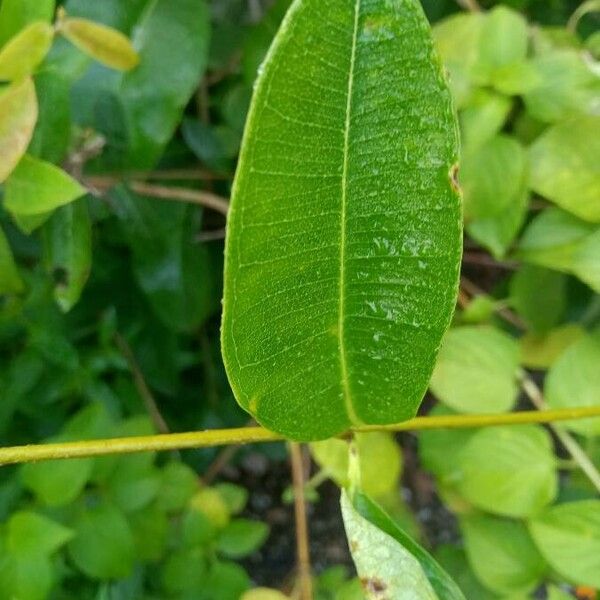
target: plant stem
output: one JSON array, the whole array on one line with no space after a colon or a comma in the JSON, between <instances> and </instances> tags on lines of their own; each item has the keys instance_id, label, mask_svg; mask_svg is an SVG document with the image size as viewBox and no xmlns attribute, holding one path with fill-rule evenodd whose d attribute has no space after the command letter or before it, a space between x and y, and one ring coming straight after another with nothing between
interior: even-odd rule
<instances>
[{"instance_id":1,"label":"plant stem","mask_svg":"<svg viewBox=\"0 0 600 600\"><path fill-rule=\"evenodd\" d=\"M294 505L296 540L297 554L298 576L300 587L300 600L312 600L313 598L309 542L304 489L305 480L304 475L304 463L301 444L295 442L289 443L291 465L294 496Z\"/></svg>"},{"instance_id":2,"label":"plant stem","mask_svg":"<svg viewBox=\"0 0 600 600\"><path fill-rule=\"evenodd\" d=\"M600 473L592 461L573 436L561 426L551 423L550 426L553 431L562 444L577 464L586 475L596 489L600 492ZM539 411L545 411L547 405L544 400L543 395L540 389L533 380L526 375L522 375L521 384L524 392Z\"/></svg>"},{"instance_id":3,"label":"plant stem","mask_svg":"<svg viewBox=\"0 0 600 600\"><path fill-rule=\"evenodd\" d=\"M224 445L282 441L284 437L261 427L243 427L239 428L224 429L95 440L20 446L0 448L0 465L68 458L73 458L131 453L146 451L159 451L220 446ZM395 425L374 425L357 427L351 431L358 432L383 431L414 431L444 428L452 429L533 423L545 423L594 417L600 417L600 406L539 411L538 410L499 414L468 415L464 414L428 416L418 417Z\"/></svg>"},{"instance_id":4,"label":"plant stem","mask_svg":"<svg viewBox=\"0 0 600 600\"><path fill-rule=\"evenodd\" d=\"M472 12L481 12L481 8L478 3L477 0L456 0L458 5L467 10L468 10Z\"/></svg>"}]
</instances>

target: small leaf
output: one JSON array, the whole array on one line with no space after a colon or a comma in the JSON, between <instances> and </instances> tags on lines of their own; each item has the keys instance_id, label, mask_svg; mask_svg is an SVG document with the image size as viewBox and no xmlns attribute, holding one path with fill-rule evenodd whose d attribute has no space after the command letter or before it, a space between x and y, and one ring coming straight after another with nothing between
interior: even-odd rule
<instances>
[{"instance_id":1,"label":"small leaf","mask_svg":"<svg viewBox=\"0 0 600 600\"><path fill-rule=\"evenodd\" d=\"M59 20L58 31L79 49L104 65L122 71L129 71L139 64L139 57L128 38L119 31L107 26L99 24L84 18L64 17Z\"/></svg>"},{"instance_id":2,"label":"small leaf","mask_svg":"<svg viewBox=\"0 0 600 600\"><path fill-rule=\"evenodd\" d=\"M247 519L234 519L219 532L216 543L218 551L225 556L231 558L241 558L250 555L261 547L268 536L269 532L268 526L264 523Z\"/></svg>"},{"instance_id":3,"label":"small leaf","mask_svg":"<svg viewBox=\"0 0 600 600\"><path fill-rule=\"evenodd\" d=\"M529 155L531 168L530 185L534 191L582 219L600 223L600 169L597 158L600 154L600 117L581 116L576 118L563 121L545 131L529 149Z\"/></svg>"},{"instance_id":4,"label":"small leaf","mask_svg":"<svg viewBox=\"0 0 600 600\"><path fill-rule=\"evenodd\" d=\"M510 336L496 329L486 326L479 327L465 326L450 329L444 339L431 380L431 389L440 400L455 410L470 413L503 412L510 410L516 399L518 387L516 378L519 358L518 345Z\"/></svg>"},{"instance_id":5,"label":"small leaf","mask_svg":"<svg viewBox=\"0 0 600 600\"><path fill-rule=\"evenodd\" d=\"M325 439L358 423L393 423L412 417L420 405L440 341L453 310L461 242L460 200L453 178L457 156L456 125L449 92L433 50L428 26L417 0L360 2L304 0L294 3L275 39L256 86L233 191L226 246L222 348L228 376L238 402L262 424L297 440Z\"/></svg>"},{"instance_id":6,"label":"small leaf","mask_svg":"<svg viewBox=\"0 0 600 600\"><path fill-rule=\"evenodd\" d=\"M37 66L42 62L49 50L54 36L54 30L52 26L42 20L31 24L21 31L11 39L0 50L0 80L7 80L11 81L21 79L33 73Z\"/></svg>"},{"instance_id":7,"label":"small leaf","mask_svg":"<svg viewBox=\"0 0 600 600\"><path fill-rule=\"evenodd\" d=\"M541 553L550 564L561 576L574 583L592 586L596 588L600 588L600 500L584 500L575 502L570 502L553 506L529 521L529 530Z\"/></svg>"},{"instance_id":8,"label":"small leaf","mask_svg":"<svg viewBox=\"0 0 600 600\"><path fill-rule=\"evenodd\" d=\"M40 215L72 202L86 193L85 189L69 175L58 167L47 162L25 155L11 174L6 183L5 194L5 208L14 214L25 215Z\"/></svg>"},{"instance_id":9,"label":"small leaf","mask_svg":"<svg viewBox=\"0 0 600 600\"><path fill-rule=\"evenodd\" d=\"M545 397L549 406L553 408L568 408L594 406L600 405L600 340L599 336L586 335L568 347L559 357L549 370L545 385ZM566 421L562 426L579 434L589 436L600 435L600 418L590 418L573 421Z\"/></svg>"},{"instance_id":10,"label":"small leaf","mask_svg":"<svg viewBox=\"0 0 600 600\"><path fill-rule=\"evenodd\" d=\"M0 91L0 183L4 182L20 161L31 139L38 114L38 107L34 84L32 79L28 78L14 83Z\"/></svg>"},{"instance_id":11,"label":"small leaf","mask_svg":"<svg viewBox=\"0 0 600 600\"><path fill-rule=\"evenodd\" d=\"M39 554L44 555L52 554L69 541L74 535L73 531L46 517L30 511L20 511L12 514L8 522L8 549L16 556L22 556Z\"/></svg>"},{"instance_id":12,"label":"small leaf","mask_svg":"<svg viewBox=\"0 0 600 600\"><path fill-rule=\"evenodd\" d=\"M548 433L540 426L512 426L492 427L477 431L460 450L459 460L461 469L461 478L456 485L459 493L475 506L484 510L504 516L523 517L534 514L554 500L558 485L555 457L553 452L552 441Z\"/></svg>"},{"instance_id":13,"label":"small leaf","mask_svg":"<svg viewBox=\"0 0 600 600\"><path fill-rule=\"evenodd\" d=\"M526 594L542 582L546 569L546 564L536 547L526 528L521 522L499 518L483 514L473 514L462 518L460 522L465 541L465 549L471 566L480 581L489 589L500 594Z\"/></svg>"},{"instance_id":14,"label":"small leaf","mask_svg":"<svg viewBox=\"0 0 600 600\"><path fill-rule=\"evenodd\" d=\"M464 596L451 578L426 551L410 538L374 503L365 495L357 491L352 502L346 491L342 490L341 500L342 514L350 549L364 590L369 598L377 599L383 597L398 599L464 600Z\"/></svg>"},{"instance_id":15,"label":"small leaf","mask_svg":"<svg viewBox=\"0 0 600 600\"><path fill-rule=\"evenodd\" d=\"M162 470L162 483L158 493L157 501L160 509L168 513L181 511L192 497L194 493L198 491L199 481L197 474L191 468L184 464L179 462L169 462Z\"/></svg>"},{"instance_id":16,"label":"small leaf","mask_svg":"<svg viewBox=\"0 0 600 600\"><path fill-rule=\"evenodd\" d=\"M191 508L202 512L216 528L223 528L229 523L231 515L228 506L218 491L212 488L205 487L195 494L190 503Z\"/></svg>"},{"instance_id":17,"label":"small leaf","mask_svg":"<svg viewBox=\"0 0 600 600\"><path fill-rule=\"evenodd\" d=\"M370 496L377 497L396 489L402 468L401 450L391 434L383 432L372 432L368 433L358 433L354 436L360 468L361 488ZM331 477L341 487L349 485L348 472L349 463L348 456L348 443L342 440L331 439L311 444L311 451L314 458L321 468L327 471Z\"/></svg>"},{"instance_id":18,"label":"small leaf","mask_svg":"<svg viewBox=\"0 0 600 600\"><path fill-rule=\"evenodd\" d=\"M20 276L12 254L11 248L2 228L0 228L0 295L7 294L17 294L22 292L24 288L23 282Z\"/></svg>"},{"instance_id":19,"label":"small leaf","mask_svg":"<svg viewBox=\"0 0 600 600\"><path fill-rule=\"evenodd\" d=\"M78 301L90 273L92 260L91 237L91 223L85 199L58 208L44 228L44 258L46 267L55 280L54 296L60 308L65 312L69 311Z\"/></svg>"},{"instance_id":20,"label":"small leaf","mask_svg":"<svg viewBox=\"0 0 600 600\"><path fill-rule=\"evenodd\" d=\"M235 515L243 511L247 503L249 494L247 489L239 485L237 485L227 482L222 482L213 486L214 488L224 500L231 514Z\"/></svg>"},{"instance_id":21,"label":"small leaf","mask_svg":"<svg viewBox=\"0 0 600 600\"><path fill-rule=\"evenodd\" d=\"M130 526L122 513L106 503L92 508L87 508L78 519L75 524L75 537L69 544L68 548L70 556L77 567L85 574L90 577L102 579L126 578L132 571L135 557L135 549L133 536Z\"/></svg>"}]
</instances>

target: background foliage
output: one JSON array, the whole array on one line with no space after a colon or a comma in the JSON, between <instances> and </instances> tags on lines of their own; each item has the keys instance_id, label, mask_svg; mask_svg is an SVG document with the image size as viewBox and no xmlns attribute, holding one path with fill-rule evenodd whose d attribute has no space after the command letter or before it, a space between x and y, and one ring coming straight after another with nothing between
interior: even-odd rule
<instances>
[{"instance_id":1,"label":"background foliage","mask_svg":"<svg viewBox=\"0 0 600 600\"><path fill-rule=\"evenodd\" d=\"M139 434L168 428L174 431L246 424L227 386L218 346L224 216L191 203L164 201L159 186L176 186L228 197L255 73L289 2L166 0L71 0L65 3L67 18L82 17L111 26L131 38L139 57L108 53L71 23L56 36L43 23L55 22L52 0L1 0L0 11L0 133L1 203L0 220L0 436L1 445ZM484 14L458 14L455 2L423 2L435 26L435 37L450 74L463 137L461 180L465 195L466 248L460 310L444 343L425 408L437 412L502 412L529 406L521 382L537 382L551 407L592 405L600 398L600 234L598 20L591 13L565 27L578 2L513 0ZM200 478L215 458L211 450L157 457L151 454L42 464L0 469L0 597L29 599L238 598L258 580L291 591L287 582L253 572L239 560L272 543L267 525L251 517L243 482L205 485ZM523 598L539 589L555 600L600 586L600 502L597 492L551 430L534 425L463 432L427 432L418 437L365 434L358 439L363 485L407 531L429 545L469 598ZM307 489L317 509L333 491L323 480L346 481L346 443L334 439L311 447L317 470ZM341 566L324 571L317 583L318 598L360 598L360 590ZM564 424L557 433L571 435L600 469L599 419ZM1 57L17 35L26 35L28 65ZM22 131L34 131L25 157L15 156L14 121ZM273 471L285 455L283 446L263 448ZM255 455L244 449L233 462ZM33 71L33 85L22 77Z\"/></svg>"}]
</instances>

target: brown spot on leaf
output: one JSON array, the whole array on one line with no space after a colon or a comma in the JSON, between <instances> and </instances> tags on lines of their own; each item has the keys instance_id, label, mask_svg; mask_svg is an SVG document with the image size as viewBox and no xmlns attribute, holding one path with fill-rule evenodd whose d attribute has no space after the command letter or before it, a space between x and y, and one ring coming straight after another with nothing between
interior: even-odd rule
<instances>
[{"instance_id":1,"label":"brown spot on leaf","mask_svg":"<svg viewBox=\"0 0 600 600\"><path fill-rule=\"evenodd\" d=\"M458 178L459 171L459 167L458 163L454 163L449 172L449 178L451 185L453 189L457 194L461 192L460 184Z\"/></svg>"},{"instance_id":2,"label":"brown spot on leaf","mask_svg":"<svg viewBox=\"0 0 600 600\"><path fill-rule=\"evenodd\" d=\"M355 540L351 540L350 543L350 548L352 553L355 553L358 549L358 542Z\"/></svg>"},{"instance_id":3,"label":"brown spot on leaf","mask_svg":"<svg viewBox=\"0 0 600 600\"><path fill-rule=\"evenodd\" d=\"M386 600L383 594L386 590L387 586L385 583L378 579L372 577L370 578L361 578L360 582L363 588L371 597L375 597L382 600Z\"/></svg>"}]
</instances>

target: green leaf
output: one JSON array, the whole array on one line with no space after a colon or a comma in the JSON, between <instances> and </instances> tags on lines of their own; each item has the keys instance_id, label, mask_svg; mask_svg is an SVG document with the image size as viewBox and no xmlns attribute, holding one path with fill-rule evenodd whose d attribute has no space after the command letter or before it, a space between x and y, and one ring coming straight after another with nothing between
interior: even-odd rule
<instances>
[{"instance_id":1,"label":"green leaf","mask_svg":"<svg viewBox=\"0 0 600 600\"><path fill-rule=\"evenodd\" d=\"M530 185L534 191L552 201L564 209L585 220L600 222L600 168L596 159L600 154L600 117L581 116L576 118L563 121L545 131L530 148L529 155L531 168L530 177Z\"/></svg>"},{"instance_id":2,"label":"green leaf","mask_svg":"<svg viewBox=\"0 0 600 600\"><path fill-rule=\"evenodd\" d=\"M210 520L215 527L220 528L224 527L230 522L230 511L224 499L216 489L205 487L200 490L190 501L190 507L201 512Z\"/></svg>"},{"instance_id":3,"label":"green leaf","mask_svg":"<svg viewBox=\"0 0 600 600\"><path fill-rule=\"evenodd\" d=\"M16 82L5 88L0 90L0 183L4 182L22 158L31 139L38 115L38 109L35 88L32 80L29 78Z\"/></svg>"},{"instance_id":4,"label":"green leaf","mask_svg":"<svg viewBox=\"0 0 600 600\"><path fill-rule=\"evenodd\" d=\"M154 311L170 329L178 331L191 331L199 326L218 306L215 301L216 291L216 276L207 245L197 243L194 239L200 229L202 214L198 209L181 203L162 202L119 189L114 194L118 205L116 210L133 254L133 266L135 278L145 293Z\"/></svg>"},{"instance_id":5,"label":"green leaf","mask_svg":"<svg viewBox=\"0 0 600 600\"><path fill-rule=\"evenodd\" d=\"M65 17L58 20L58 31L79 49L104 65L122 71L129 71L138 65L140 59L128 38L116 29L82 18Z\"/></svg>"},{"instance_id":6,"label":"green leaf","mask_svg":"<svg viewBox=\"0 0 600 600\"><path fill-rule=\"evenodd\" d=\"M584 500L560 504L550 508L534 518L529 523L529 530L541 553L550 564L560 575L568 580L581 585L588 585L596 588L600 587L600 500Z\"/></svg>"},{"instance_id":7,"label":"green leaf","mask_svg":"<svg viewBox=\"0 0 600 600\"><path fill-rule=\"evenodd\" d=\"M600 291L600 266L597 260L598 252L600 252L600 227L593 225L559 209L555 208L545 210L530 223L522 236L516 254L520 258L530 263L565 272L574 274L596 291Z\"/></svg>"},{"instance_id":8,"label":"green leaf","mask_svg":"<svg viewBox=\"0 0 600 600\"><path fill-rule=\"evenodd\" d=\"M542 582L546 569L546 564L535 545L523 523L482 514L473 514L462 518L460 522L465 541L465 547L469 562L478 579L489 589L500 594L524 594L532 590Z\"/></svg>"},{"instance_id":9,"label":"green leaf","mask_svg":"<svg viewBox=\"0 0 600 600\"><path fill-rule=\"evenodd\" d=\"M283 593L277 590L263 587L258 587L260 588L255 588L244 593L240 600L289 600L289 597L284 595Z\"/></svg>"},{"instance_id":10,"label":"green leaf","mask_svg":"<svg viewBox=\"0 0 600 600\"><path fill-rule=\"evenodd\" d=\"M69 311L78 301L89 276L92 260L91 223L85 198L67 205L59 207L44 227L44 259L48 270L55 281L54 296L60 308L65 312Z\"/></svg>"},{"instance_id":11,"label":"green leaf","mask_svg":"<svg viewBox=\"0 0 600 600\"><path fill-rule=\"evenodd\" d=\"M497 6L486 15L481 34L479 62L479 69L489 72L501 67L519 62L526 58L528 42L528 29L526 19L519 13L505 6Z\"/></svg>"},{"instance_id":12,"label":"green leaf","mask_svg":"<svg viewBox=\"0 0 600 600\"><path fill-rule=\"evenodd\" d=\"M235 519L219 532L217 539L217 550L226 557L233 558L241 558L250 555L260 548L268 537L269 531L268 526L264 523L247 519Z\"/></svg>"},{"instance_id":13,"label":"green leaf","mask_svg":"<svg viewBox=\"0 0 600 600\"><path fill-rule=\"evenodd\" d=\"M491 413L508 411L513 405L517 395L518 387L516 378L519 361L518 344L508 335L490 326L464 326L450 329L444 339L431 381L431 390L443 402L452 408L461 412L474 413Z\"/></svg>"},{"instance_id":14,"label":"green leaf","mask_svg":"<svg viewBox=\"0 0 600 600\"><path fill-rule=\"evenodd\" d=\"M594 114L594 107L598 94L599 79L585 61L581 52L572 50L558 50L533 58L531 63L536 73L537 85L523 96L527 111L532 117L545 122L556 122L578 112Z\"/></svg>"},{"instance_id":15,"label":"green leaf","mask_svg":"<svg viewBox=\"0 0 600 600\"><path fill-rule=\"evenodd\" d=\"M68 548L70 556L77 568L90 577L102 579L111 579L127 577L132 572L135 556L135 549L133 536L130 526L122 513L111 505L103 504L92 508L88 508L82 513L75 524L75 537L69 544Z\"/></svg>"},{"instance_id":16,"label":"green leaf","mask_svg":"<svg viewBox=\"0 0 600 600\"><path fill-rule=\"evenodd\" d=\"M437 600L464 600L464 596L451 578L428 553L402 531L384 512L363 493L356 492L352 502L345 490L342 490L341 500L342 514L351 552L362 584L368 598L377 599L383 591L389 598L409 598L414 599L429 598Z\"/></svg>"},{"instance_id":17,"label":"green leaf","mask_svg":"<svg viewBox=\"0 0 600 600\"><path fill-rule=\"evenodd\" d=\"M249 492L245 487L227 482L222 482L213 486L225 502L231 514L234 515L243 511L247 504Z\"/></svg>"},{"instance_id":18,"label":"green leaf","mask_svg":"<svg viewBox=\"0 0 600 600\"><path fill-rule=\"evenodd\" d=\"M10 552L15 556L26 556L38 554L43 555L48 555L55 552L73 537L73 531L46 517L30 511L20 511L12 514L8 523L8 534L7 545Z\"/></svg>"},{"instance_id":19,"label":"green leaf","mask_svg":"<svg viewBox=\"0 0 600 600\"><path fill-rule=\"evenodd\" d=\"M249 587L251 583L248 576L243 568L235 563L226 561L213 561L209 569L208 574L202 583L201 590L202 593L197 596L198 600L211 600L215 598L219 598L219 600L238 600Z\"/></svg>"},{"instance_id":20,"label":"green leaf","mask_svg":"<svg viewBox=\"0 0 600 600\"><path fill-rule=\"evenodd\" d=\"M548 331L560 321L564 314L567 307L566 290L567 278L561 273L530 265L522 265L512 277L510 281L510 303L517 311L519 315L535 333L540 333Z\"/></svg>"},{"instance_id":21,"label":"green leaf","mask_svg":"<svg viewBox=\"0 0 600 600\"><path fill-rule=\"evenodd\" d=\"M31 75L47 54L53 41L54 31L51 25L42 21L38 21L29 25L8 41L8 43L0 49L0 80L6 80L11 81L21 79Z\"/></svg>"},{"instance_id":22,"label":"green leaf","mask_svg":"<svg viewBox=\"0 0 600 600\"><path fill-rule=\"evenodd\" d=\"M0 584L3 594L12 599L43 600L47 599L53 584L55 577L53 566L47 556L36 554L19 557L14 557L9 554L5 554L0 559Z\"/></svg>"},{"instance_id":23,"label":"green leaf","mask_svg":"<svg viewBox=\"0 0 600 600\"><path fill-rule=\"evenodd\" d=\"M54 13L55 0L3 0L0 6L0 47L6 43L30 24L40 20L50 23Z\"/></svg>"},{"instance_id":24,"label":"green leaf","mask_svg":"<svg viewBox=\"0 0 600 600\"><path fill-rule=\"evenodd\" d=\"M134 513L130 515L130 522L134 538L136 550L136 555L144 561L151 562L156 562L162 559L165 553L169 536L171 524L168 517L163 510L155 505L151 505L140 511Z\"/></svg>"},{"instance_id":25,"label":"green leaf","mask_svg":"<svg viewBox=\"0 0 600 600\"><path fill-rule=\"evenodd\" d=\"M600 340L598 336L587 335L569 346L553 365L548 374L545 384L545 399L551 408L567 408L593 406L600 406ZM562 425L570 430L583 435L591 436L600 435L600 418L592 418L573 421L567 421Z\"/></svg>"},{"instance_id":26,"label":"green leaf","mask_svg":"<svg viewBox=\"0 0 600 600\"><path fill-rule=\"evenodd\" d=\"M177 551L171 554L163 567L161 575L162 583L165 590L171 594L175 594L179 592L197 592L205 588L207 571L205 553L203 548L192 548Z\"/></svg>"},{"instance_id":27,"label":"green leaf","mask_svg":"<svg viewBox=\"0 0 600 600\"><path fill-rule=\"evenodd\" d=\"M469 220L487 218L498 215L504 211L522 195L525 182L527 162L527 155L520 143L515 138L505 135L497 135L481 145L467 152L462 158L460 179L465 199L465 219Z\"/></svg>"},{"instance_id":28,"label":"green leaf","mask_svg":"<svg viewBox=\"0 0 600 600\"><path fill-rule=\"evenodd\" d=\"M360 472L361 488L370 496L377 497L396 489L402 468L402 459L401 450L391 434L383 432L372 432L368 433L358 433L354 436L358 457ZM348 472L348 442L337 439L331 439L311 444L311 451L314 458L321 468L327 471L337 484L342 487L349 485Z\"/></svg>"},{"instance_id":29,"label":"green leaf","mask_svg":"<svg viewBox=\"0 0 600 600\"><path fill-rule=\"evenodd\" d=\"M199 480L197 474L189 467L183 463L175 462L170 462L162 469L162 482L158 494L157 502L160 508L166 512L178 512L182 510L197 490L199 485Z\"/></svg>"},{"instance_id":30,"label":"green leaf","mask_svg":"<svg viewBox=\"0 0 600 600\"><path fill-rule=\"evenodd\" d=\"M17 267L15 263L9 243L2 228L0 226L0 295L7 294L17 294L22 292L24 288L23 282L21 278Z\"/></svg>"},{"instance_id":31,"label":"green leaf","mask_svg":"<svg viewBox=\"0 0 600 600\"><path fill-rule=\"evenodd\" d=\"M475 506L482 509L496 514L513 517L523 517L534 515L555 499L558 484L555 457L553 452L552 439L544 429L537 425L493 427L477 431L461 449L459 459L463 477L457 483L458 492Z\"/></svg>"},{"instance_id":32,"label":"green leaf","mask_svg":"<svg viewBox=\"0 0 600 600\"><path fill-rule=\"evenodd\" d=\"M203 75L207 59L209 32L209 12L203 0L179 0L175 4L170 0L157 0L148 3L134 30L133 43L140 55L140 63L136 69L124 75L119 86L118 96L125 108L128 123L131 130L131 146L127 151L125 159L129 165L142 169L153 167L178 125L185 107Z\"/></svg>"},{"instance_id":33,"label":"green leaf","mask_svg":"<svg viewBox=\"0 0 600 600\"><path fill-rule=\"evenodd\" d=\"M457 156L456 125L446 84L432 51L429 30L417 0L363 4L336 0L325 8L316 0L302 0L293 5L276 37L256 86L233 192L227 237L222 346L229 379L239 403L264 425L295 439L322 440L359 423L390 423L413 417L422 398L439 344L452 312L460 251L460 202L453 178ZM340 32L331 38L332 27Z\"/></svg>"},{"instance_id":34,"label":"green leaf","mask_svg":"<svg viewBox=\"0 0 600 600\"><path fill-rule=\"evenodd\" d=\"M63 170L50 163L25 155L11 174L6 183L5 194L5 208L14 214L25 215L40 215L72 202L87 192L82 186Z\"/></svg>"},{"instance_id":35,"label":"green leaf","mask_svg":"<svg viewBox=\"0 0 600 600\"><path fill-rule=\"evenodd\" d=\"M71 110L69 93L70 89L70 84L67 78L55 71L44 71L35 76L35 84L39 102L39 117L27 152L33 156L52 163L59 164L63 161L67 153L71 139Z\"/></svg>"}]
</instances>

